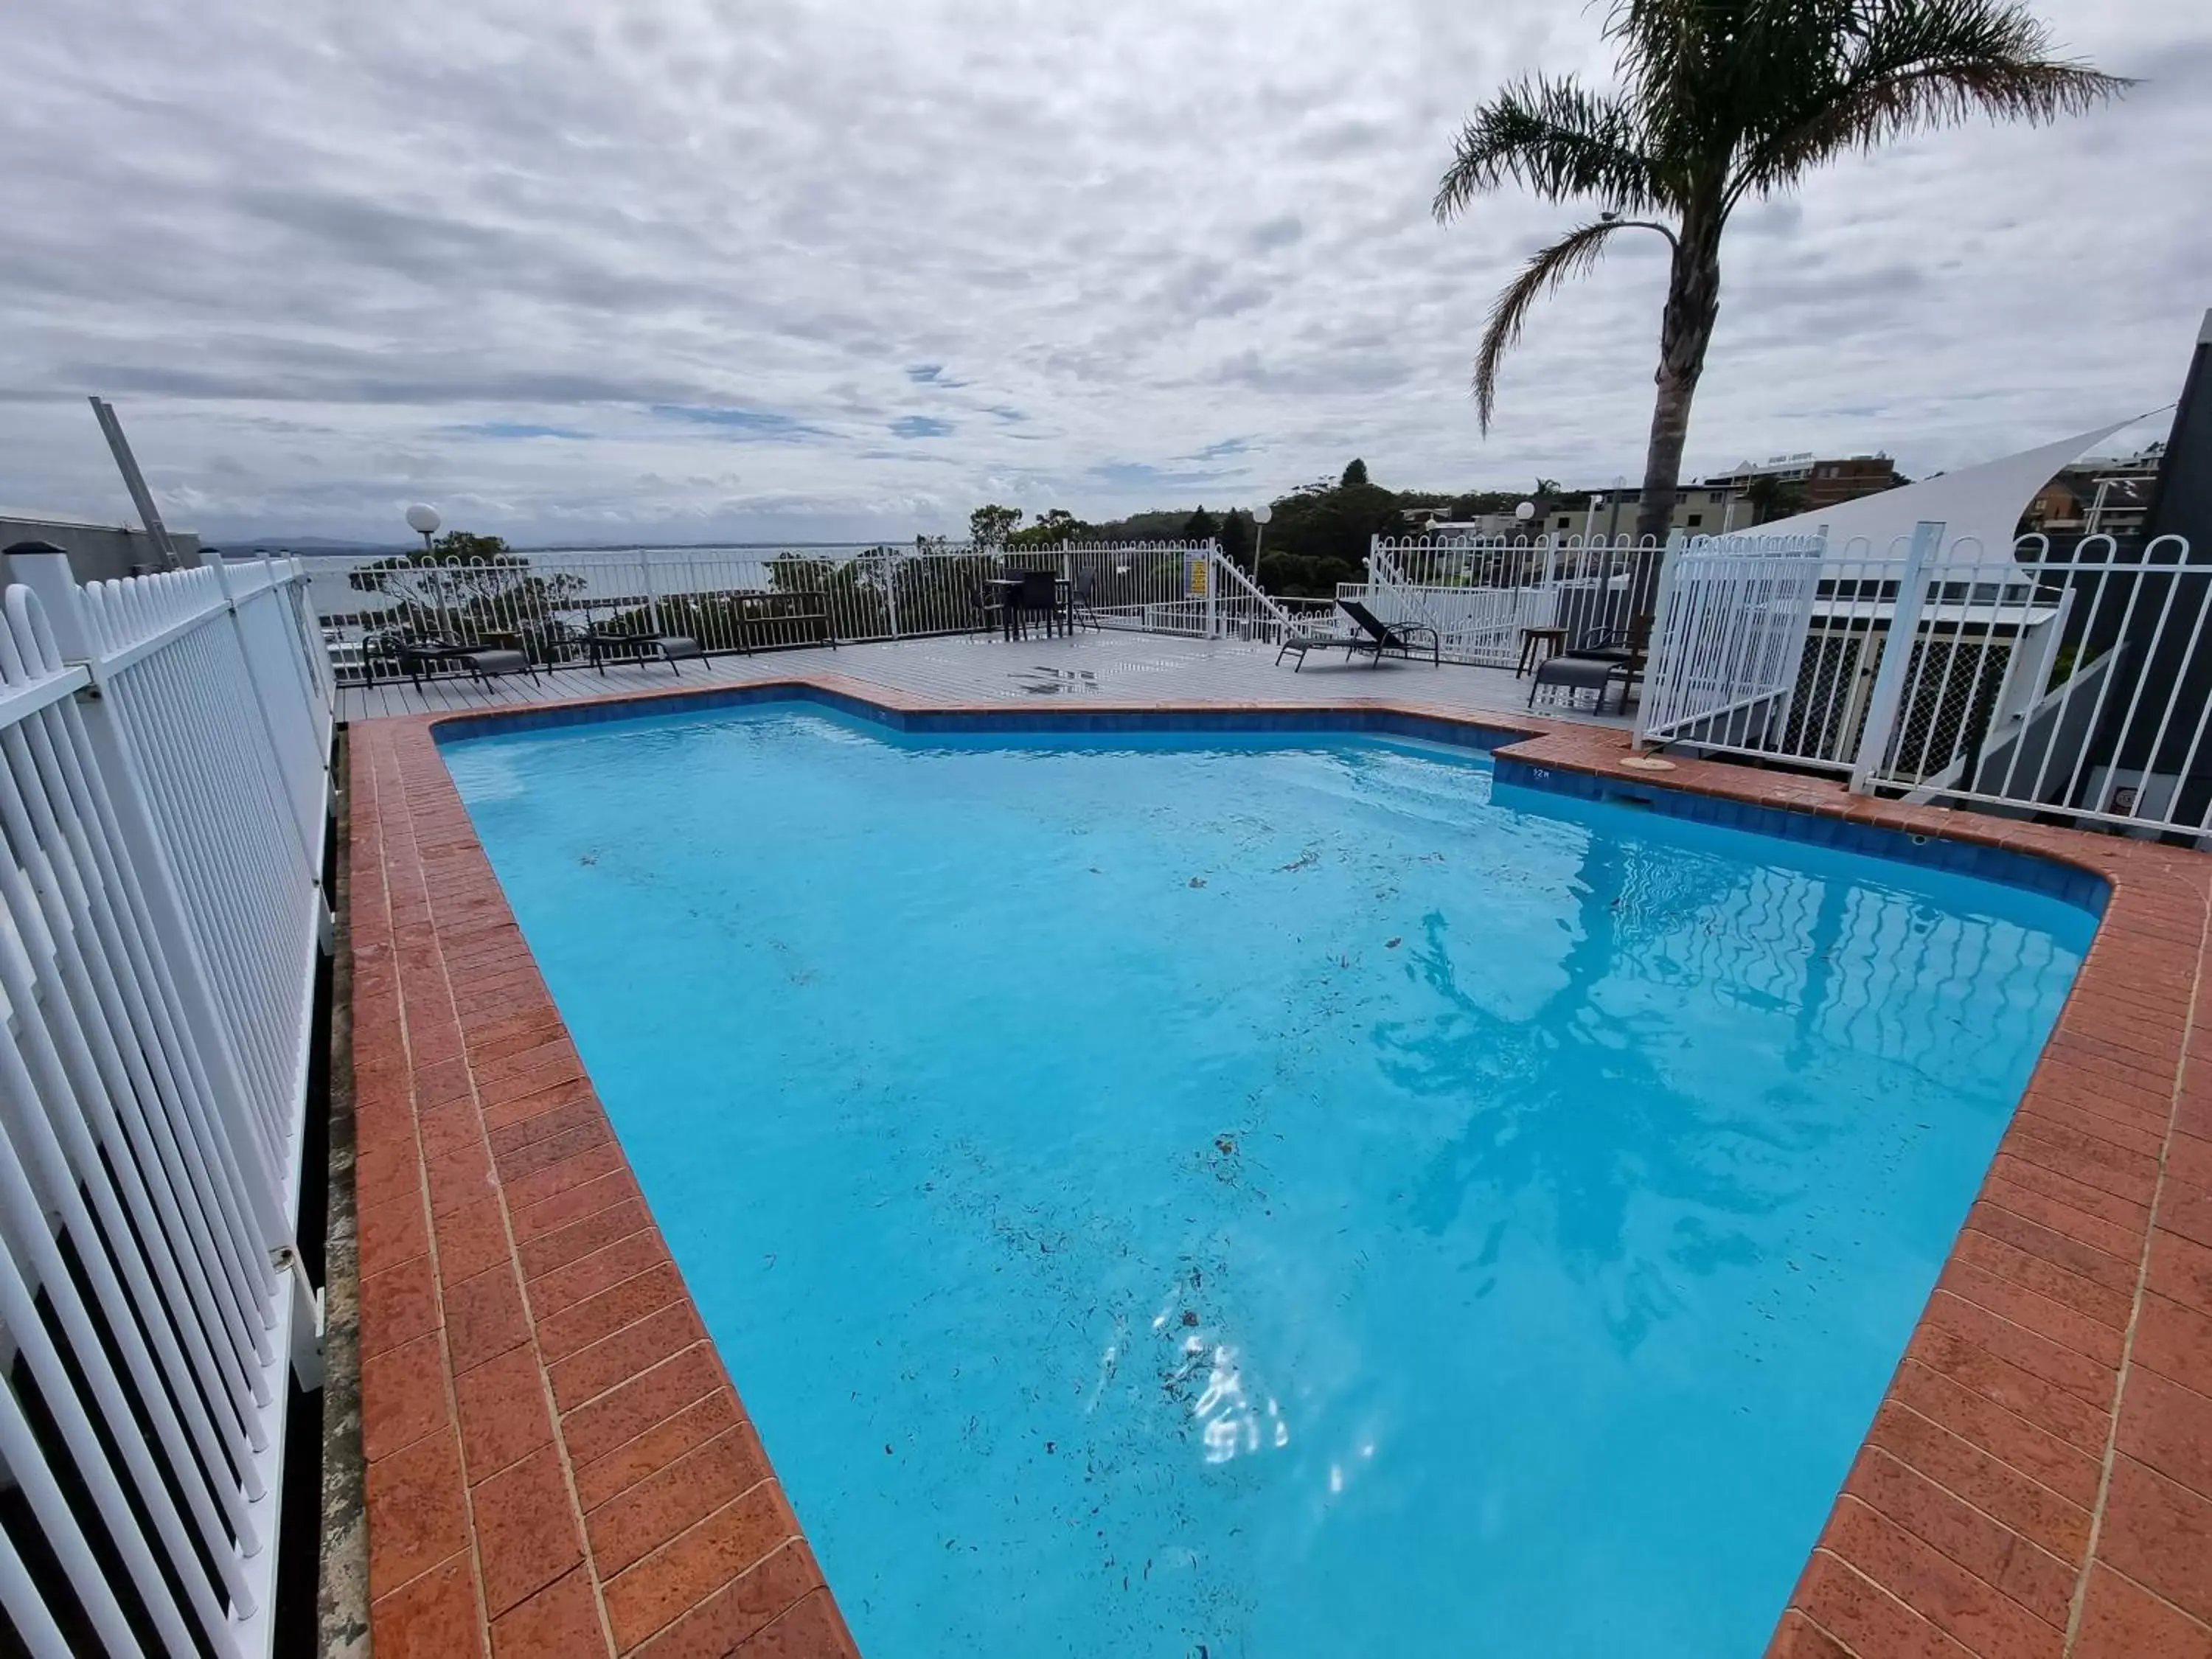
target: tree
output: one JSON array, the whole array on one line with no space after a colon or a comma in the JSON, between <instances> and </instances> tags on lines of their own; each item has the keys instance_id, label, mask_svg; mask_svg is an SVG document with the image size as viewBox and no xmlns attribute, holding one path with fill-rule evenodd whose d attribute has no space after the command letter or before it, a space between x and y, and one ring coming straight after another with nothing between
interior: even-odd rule
<instances>
[{"instance_id":1,"label":"tree","mask_svg":"<svg viewBox=\"0 0 2212 1659\"><path fill-rule=\"evenodd\" d=\"M1182 526L1182 538L1186 542L1203 542L1214 539L1219 529L1219 523L1200 505Z\"/></svg>"},{"instance_id":2,"label":"tree","mask_svg":"<svg viewBox=\"0 0 2212 1659\"><path fill-rule=\"evenodd\" d=\"M1224 516L1218 531L1218 542L1224 561L1235 568L1242 569L1249 566L1253 549L1255 525L1249 514L1232 510Z\"/></svg>"},{"instance_id":3,"label":"tree","mask_svg":"<svg viewBox=\"0 0 2212 1659\"><path fill-rule=\"evenodd\" d=\"M1005 543L1009 547L1028 549L1054 548L1082 539L1092 527L1065 509L1055 507L1044 514L1031 526L1011 533Z\"/></svg>"},{"instance_id":4,"label":"tree","mask_svg":"<svg viewBox=\"0 0 2212 1659\"><path fill-rule=\"evenodd\" d=\"M1756 475L1743 489L1742 499L1752 509L1751 526L1794 515L1802 508L1805 498L1805 488L1801 481L1783 479L1774 474Z\"/></svg>"},{"instance_id":5,"label":"tree","mask_svg":"<svg viewBox=\"0 0 2212 1659\"><path fill-rule=\"evenodd\" d=\"M1486 433L1495 411L1498 367L1540 297L1595 266L1613 234L1628 230L1655 232L1668 243L1670 263L1638 535L1663 537L1675 499L1692 404L1719 311L1721 238L1735 208L1792 188L1813 168L1839 155L1987 112L1993 118L2041 123L2097 106L2131 83L2080 63L2051 58L2049 31L2015 0L1616 0L1605 32L1616 43L1620 86L1604 93L1540 76L1508 86L1467 121L1432 204L1437 218L1447 222L1510 179L1551 202L1591 201L1598 215L1534 255L1493 303L1475 365L1474 392ZM1639 605L1656 571L1639 574Z\"/></svg>"},{"instance_id":6,"label":"tree","mask_svg":"<svg viewBox=\"0 0 2212 1659\"><path fill-rule=\"evenodd\" d=\"M1340 483L1342 487L1367 486L1370 481L1367 469L1363 459L1355 458L1346 466Z\"/></svg>"},{"instance_id":7,"label":"tree","mask_svg":"<svg viewBox=\"0 0 2212 1659\"><path fill-rule=\"evenodd\" d=\"M990 503L973 510L969 520L969 541L978 548L999 549L1003 547L1024 515L1020 508Z\"/></svg>"},{"instance_id":8,"label":"tree","mask_svg":"<svg viewBox=\"0 0 2212 1659\"><path fill-rule=\"evenodd\" d=\"M1346 482L1316 481L1272 502L1272 516L1260 561L1260 584L1270 592L1293 597L1334 598L1339 583L1361 581L1373 536L1398 532L1403 498L1366 480L1364 468L1357 465L1346 470Z\"/></svg>"},{"instance_id":9,"label":"tree","mask_svg":"<svg viewBox=\"0 0 2212 1659\"><path fill-rule=\"evenodd\" d=\"M511 551L501 537L453 530L427 547L357 567L348 573L349 585L358 591L380 594L397 602L388 615L403 629L452 633L461 624L526 631L523 623L537 629L581 596L584 578L572 573L543 574L533 571L526 557Z\"/></svg>"}]
</instances>

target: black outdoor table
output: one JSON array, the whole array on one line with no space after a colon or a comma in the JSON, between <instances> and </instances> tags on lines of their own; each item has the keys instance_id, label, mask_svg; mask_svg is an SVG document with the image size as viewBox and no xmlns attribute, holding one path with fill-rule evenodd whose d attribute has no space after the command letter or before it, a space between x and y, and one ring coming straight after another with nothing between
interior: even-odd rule
<instances>
[{"instance_id":1,"label":"black outdoor table","mask_svg":"<svg viewBox=\"0 0 2212 1659\"><path fill-rule=\"evenodd\" d=\"M1012 603L1024 586L1023 576L1012 575L987 578L984 586L996 591L1000 602L1003 638L1010 641L1017 637L1018 607ZM1054 579L1055 597L1054 611L1063 619L1063 626L1073 631L1072 584L1066 576L1054 575Z\"/></svg>"}]
</instances>

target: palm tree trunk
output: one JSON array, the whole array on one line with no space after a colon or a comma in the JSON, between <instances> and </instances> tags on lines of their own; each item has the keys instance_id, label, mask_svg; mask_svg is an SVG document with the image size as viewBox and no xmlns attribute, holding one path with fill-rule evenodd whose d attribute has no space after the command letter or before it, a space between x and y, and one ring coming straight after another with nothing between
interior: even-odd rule
<instances>
[{"instance_id":1,"label":"palm tree trunk","mask_svg":"<svg viewBox=\"0 0 2212 1659\"><path fill-rule=\"evenodd\" d=\"M1668 293L1663 319L1656 398L1637 523L1638 538L1663 544L1673 519L1692 401L1717 316L1720 276L1718 255L1723 219L1717 211L1695 210L1685 215L1672 260ZM1660 560L1656 553L1639 557L1632 586L1631 616L1648 614L1654 605Z\"/></svg>"}]
</instances>

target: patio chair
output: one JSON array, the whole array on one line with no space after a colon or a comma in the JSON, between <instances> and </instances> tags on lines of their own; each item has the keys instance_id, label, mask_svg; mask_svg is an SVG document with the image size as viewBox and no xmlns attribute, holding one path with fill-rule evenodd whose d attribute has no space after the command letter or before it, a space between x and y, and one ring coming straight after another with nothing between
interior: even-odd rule
<instances>
[{"instance_id":1,"label":"patio chair","mask_svg":"<svg viewBox=\"0 0 2212 1659\"><path fill-rule=\"evenodd\" d=\"M1578 656L1569 653L1550 657L1536 667L1528 697L1528 706L1534 708L1538 693L1547 688L1577 695L1587 690L1596 692L1595 713L1603 714L1607 694L1617 678L1621 687L1621 708L1626 712L1630 678L1626 663L1602 658Z\"/></svg>"},{"instance_id":2,"label":"patio chair","mask_svg":"<svg viewBox=\"0 0 2212 1659\"><path fill-rule=\"evenodd\" d=\"M1071 634L1079 627L1086 625L1095 631L1103 631L1103 626L1093 607L1097 578L1087 573L1071 592L1066 619Z\"/></svg>"},{"instance_id":3,"label":"patio chair","mask_svg":"<svg viewBox=\"0 0 2212 1659\"><path fill-rule=\"evenodd\" d=\"M1617 679L1620 688L1620 711L1625 714L1634 683L1642 678L1653 619L1649 615L1633 618L1626 628L1598 629L1585 636L1572 650L1551 657L1536 667L1528 700L1533 708L1538 691L1547 687L1578 693L1589 689L1596 691L1596 713L1603 714L1607 691Z\"/></svg>"},{"instance_id":4,"label":"patio chair","mask_svg":"<svg viewBox=\"0 0 2212 1659\"><path fill-rule=\"evenodd\" d=\"M1047 637L1051 637L1061 624L1057 580L1050 571L1021 571L1019 588L1011 595L1016 636L1026 638L1029 618L1038 616L1043 619Z\"/></svg>"},{"instance_id":5,"label":"patio chair","mask_svg":"<svg viewBox=\"0 0 2212 1659\"><path fill-rule=\"evenodd\" d=\"M982 632L999 631L1006 638L1012 639L1011 612L1000 590L979 580L970 580L967 597L981 618Z\"/></svg>"}]
</instances>

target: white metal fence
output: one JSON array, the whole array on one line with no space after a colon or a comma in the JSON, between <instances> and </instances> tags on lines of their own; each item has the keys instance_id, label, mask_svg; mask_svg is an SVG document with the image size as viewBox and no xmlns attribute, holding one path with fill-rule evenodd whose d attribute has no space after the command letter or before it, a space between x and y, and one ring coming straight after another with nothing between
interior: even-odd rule
<instances>
[{"instance_id":1,"label":"white metal fence","mask_svg":"<svg viewBox=\"0 0 2212 1659\"><path fill-rule=\"evenodd\" d=\"M0 1603L21 1648L42 1657L79 1652L262 1655L269 1650L288 1366L319 1384L319 1315L295 1247L316 957L329 936L321 874L330 798L331 684L302 572L289 562L196 569L78 589L61 554L16 552L0 625L0 1316L9 1370L0 1394L0 1462L18 1500L0 1506Z\"/></svg>"},{"instance_id":2,"label":"white metal fence","mask_svg":"<svg viewBox=\"0 0 2212 1659\"><path fill-rule=\"evenodd\" d=\"M1759 551L1719 541L1693 543L1670 556L1660 593L1638 738L1837 772L1856 789L2063 822L2197 836L2212 825L2212 568L2177 536L2132 548L2105 535L2060 550L2037 536L1993 550L1969 539L1947 544L1942 525L1923 525L1909 543L1877 552L1856 544L1835 554L1819 545Z\"/></svg>"},{"instance_id":3,"label":"white metal fence","mask_svg":"<svg viewBox=\"0 0 2212 1659\"><path fill-rule=\"evenodd\" d=\"M1531 538L1375 538L1370 545L1366 583L1346 586L1341 597L1360 597L1388 623L1417 623L1436 631L1444 660L1507 669L1518 665L1528 630L1555 630L1569 647L1627 633L1632 587L1638 568L1657 565L1662 549L1650 538L1541 536Z\"/></svg>"},{"instance_id":4,"label":"white metal fence","mask_svg":"<svg viewBox=\"0 0 2212 1659\"><path fill-rule=\"evenodd\" d=\"M1285 614L1208 544L1153 543L1010 550L933 542L914 549L889 546L534 551L485 560L434 562L395 558L352 564L311 561L316 606L332 629L340 670L348 678L373 679L423 670L412 648L427 643L519 647L541 665L556 667L588 659L591 635L684 634L710 653L911 638L981 630L993 624L1000 583L1029 571L1054 577L1060 602L1077 627L1271 641Z\"/></svg>"}]
</instances>

